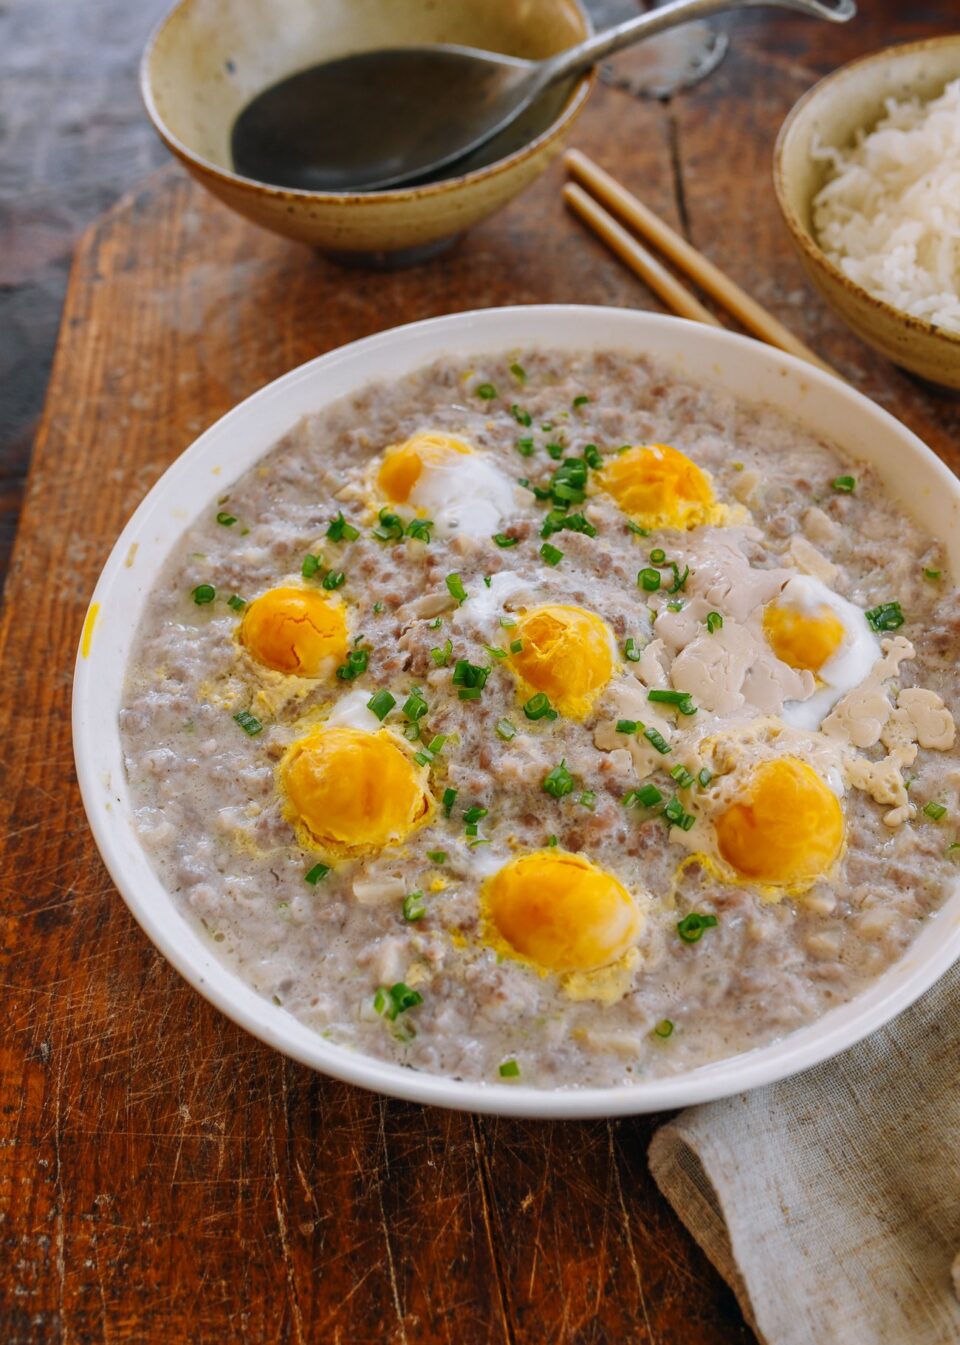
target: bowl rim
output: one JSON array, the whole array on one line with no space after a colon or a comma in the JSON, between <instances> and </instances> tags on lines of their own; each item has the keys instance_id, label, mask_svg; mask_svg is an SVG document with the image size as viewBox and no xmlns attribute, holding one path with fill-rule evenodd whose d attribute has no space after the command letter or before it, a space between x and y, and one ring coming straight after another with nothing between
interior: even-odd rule
<instances>
[{"instance_id":1,"label":"bowl rim","mask_svg":"<svg viewBox=\"0 0 960 1345\"><path fill-rule=\"evenodd\" d=\"M608 1087L540 1089L527 1085L469 1082L413 1070L333 1044L252 989L199 936L150 864L122 796L127 786L111 780L112 766L122 767L115 708L120 697L119 670L127 661L110 645L110 619L128 648L151 586L131 565L137 547L141 568L153 543L161 565L198 511L192 502L202 479L213 498L263 455L274 441L281 408L289 426L307 406L315 411L373 379L397 377L396 362L412 371L449 352L501 350L524 342L572 350L617 346L671 360L679 377L687 377L691 355L712 371L711 382L723 385L723 362L745 369L741 380L753 395L776 402L783 387L817 416L847 422L847 445L886 439L887 453L925 464L926 496L960 514L960 482L935 454L894 417L843 381L777 349L737 333L643 310L567 304L489 308L431 318L377 333L308 361L250 395L203 432L165 471L143 500L114 543L90 601L76 658L72 711L74 751L81 797L98 849L121 897L151 942L188 983L228 1018L271 1047L330 1077L421 1104L531 1118L577 1118L631 1115L708 1101L781 1080L827 1060L880 1028L924 993L960 956L960 919L934 917L895 963L849 1002L770 1044L675 1075ZM124 584L140 586L133 604L109 600ZM223 476L218 473L246 436L251 445ZM96 626L100 608L118 614ZM960 898L960 881L941 909ZM106 684L115 671L116 695ZM602 340L587 334L602 327Z\"/></svg>"},{"instance_id":2,"label":"bowl rim","mask_svg":"<svg viewBox=\"0 0 960 1345\"><path fill-rule=\"evenodd\" d=\"M797 100L782 123L775 142L773 157L773 185L781 213L796 243L816 267L822 270L852 295L885 316L926 337L960 347L960 334L944 330L924 319L916 317L875 296L844 273L825 253L799 218L788 198L784 157L787 142L800 116L828 86L841 82L859 67L882 63L900 55L940 46L960 45L960 34L948 34L889 46L847 62L818 81Z\"/></svg>"},{"instance_id":3,"label":"bowl rim","mask_svg":"<svg viewBox=\"0 0 960 1345\"><path fill-rule=\"evenodd\" d=\"M179 13L196 0L177 0L154 26L144 46L139 65L139 82L141 97L154 129L169 149L184 162L225 185L280 201L329 206L372 206L421 200L496 177L520 165L563 134L580 113L597 79L596 67L579 78L556 119L534 138L504 157L460 175L442 178L436 182L367 192L327 192L293 189L262 182L228 170L195 152L173 133L161 116L154 97L151 70L153 53L163 32ZM583 21L585 39L594 33L591 17L581 0L570 0Z\"/></svg>"}]
</instances>

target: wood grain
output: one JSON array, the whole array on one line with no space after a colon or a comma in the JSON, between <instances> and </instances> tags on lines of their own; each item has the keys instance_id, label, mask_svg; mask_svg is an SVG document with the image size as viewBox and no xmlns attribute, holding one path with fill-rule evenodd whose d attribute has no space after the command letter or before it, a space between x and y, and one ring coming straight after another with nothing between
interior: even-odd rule
<instances>
[{"instance_id":1,"label":"wood grain","mask_svg":"<svg viewBox=\"0 0 960 1345\"><path fill-rule=\"evenodd\" d=\"M152 178L83 239L75 264L0 627L0 745L4 787L0 792L0 992L5 1028L0 1039L0 1339L8 1345L60 1342L392 1342L745 1345L752 1339L729 1293L652 1187L644 1157L655 1119L548 1125L447 1113L381 1099L320 1077L266 1050L209 1007L154 953L120 902L92 847L74 781L69 730L70 671L88 594L114 537L148 486L198 433L242 397L302 360L394 323L478 305L572 300L654 307L654 300L561 207L559 165L539 185L445 256L419 269L386 275L344 270L229 216L172 167ZM856 345L807 289L776 216L768 181L770 144L783 113L819 69L880 42L874 27L832 36L821 53L803 20L739 24L732 56L711 84L670 105L639 104L620 92L597 90L575 139L846 374L950 455L960 427L957 406L935 398ZM737 175L724 171L736 145Z\"/></svg>"}]
</instances>

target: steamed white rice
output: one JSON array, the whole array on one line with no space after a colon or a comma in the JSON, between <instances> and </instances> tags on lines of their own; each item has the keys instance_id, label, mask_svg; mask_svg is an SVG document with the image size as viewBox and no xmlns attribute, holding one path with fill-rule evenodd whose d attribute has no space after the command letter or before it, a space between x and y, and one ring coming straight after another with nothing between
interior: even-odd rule
<instances>
[{"instance_id":1,"label":"steamed white rice","mask_svg":"<svg viewBox=\"0 0 960 1345\"><path fill-rule=\"evenodd\" d=\"M829 257L850 279L884 302L948 331L960 333L960 82L958 78L934 101L886 99L886 114L869 134L860 132L854 149L844 151L816 144L813 155L831 162L834 174L814 199L814 226L819 242Z\"/></svg>"}]
</instances>

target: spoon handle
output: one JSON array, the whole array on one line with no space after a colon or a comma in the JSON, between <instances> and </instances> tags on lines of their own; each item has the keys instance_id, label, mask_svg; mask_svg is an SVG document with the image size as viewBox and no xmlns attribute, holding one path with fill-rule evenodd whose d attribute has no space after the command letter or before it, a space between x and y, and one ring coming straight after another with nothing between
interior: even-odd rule
<instances>
[{"instance_id":1,"label":"spoon handle","mask_svg":"<svg viewBox=\"0 0 960 1345\"><path fill-rule=\"evenodd\" d=\"M857 14L855 0L793 0L672 0L665 5L605 30L541 63L538 85L542 88L562 78L582 73L603 58L635 43L691 21L708 17L719 12L770 5L789 9L838 23L846 22Z\"/></svg>"}]
</instances>

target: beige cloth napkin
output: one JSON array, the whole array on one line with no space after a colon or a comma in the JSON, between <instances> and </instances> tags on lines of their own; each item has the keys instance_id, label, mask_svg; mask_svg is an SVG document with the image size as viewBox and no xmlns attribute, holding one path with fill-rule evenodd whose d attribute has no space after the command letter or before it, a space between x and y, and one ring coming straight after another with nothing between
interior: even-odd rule
<instances>
[{"instance_id":1,"label":"beige cloth napkin","mask_svg":"<svg viewBox=\"0 0 960 1345\"><path fill-rule=\"evenodd\" d=\"M960 1265L952 1266L960 1248L960 963L931 992L892 1024L832 1061L782 1083L686 1111L656 1132L650 1147L650 1167L662 1192L735 1292L745 1315L764 1345L956 1345L960 1340Z\"/></svg>"}]
</instances>

